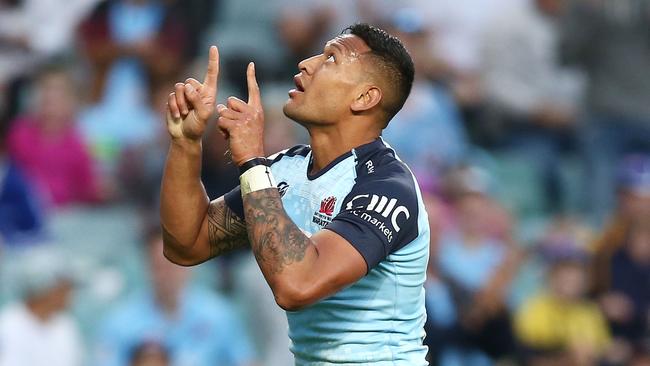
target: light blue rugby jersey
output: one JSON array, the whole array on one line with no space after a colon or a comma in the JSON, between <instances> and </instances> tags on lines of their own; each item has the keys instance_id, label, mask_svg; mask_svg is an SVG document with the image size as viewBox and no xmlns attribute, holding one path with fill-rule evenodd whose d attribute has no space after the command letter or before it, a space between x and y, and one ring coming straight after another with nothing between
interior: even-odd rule
<instances>
[{"instance_id":1,"label":"light blue rugby jersey","mask_svg":"<svg viewBox=\"0 0 650 366\"><path fill-rule=\"evenodd\" d=\"M271 170L280 190L285 211L297 226L309 236L323 229L332 230L348 240L363 256L368 266L368 274L354 284L300 311L288 312L289 332L297 365L371 365L412 366L427 365L425 358L427 350L423 345L425 316L424 293L423 287L429 253L429 229L427 216L416 180L406 165L399 160L392 149L381 138L356 148L340 157L316 174L308 174L311 167L311 150L309 146L300 145L272 156ZM226 204L243 218L242 198L238 187L225 196Z\"/></svg>"}]
</instances>

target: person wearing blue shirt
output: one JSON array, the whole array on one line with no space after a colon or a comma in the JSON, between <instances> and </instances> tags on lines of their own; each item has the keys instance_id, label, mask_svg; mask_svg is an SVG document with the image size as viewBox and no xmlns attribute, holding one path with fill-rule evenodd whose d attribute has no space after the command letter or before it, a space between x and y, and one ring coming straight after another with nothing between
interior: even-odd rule
<instances>
[{"instance_id":1,"label":"person wearing blue shirt","mask_svg":"<svg viewBox=\"0 0 650 366\"><path fill-rule=\"evenodd\" d=\"M162 256L162 239L152 240L147 249L152 287L150 291L142 291L131 296L115 307L104 320L97 337L93 364L99 366L119 366L131 364L132 351L140 345L148 343L159 344L168 349L171 366L198 366L209 365L242 366L253 365L255 360L253 350L243 326L238 319L238 315L227 300L204 288L187 286L189 270L171 263Z\"/></svg>"}]
</instances>

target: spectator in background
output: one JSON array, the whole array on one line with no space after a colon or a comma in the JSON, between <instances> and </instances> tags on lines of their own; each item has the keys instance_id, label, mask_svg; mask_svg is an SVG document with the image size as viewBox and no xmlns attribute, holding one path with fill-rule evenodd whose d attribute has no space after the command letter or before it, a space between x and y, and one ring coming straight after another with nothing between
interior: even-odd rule
<instances>
[{"instance_id":1,"label":"spectator in background","mask_svg":"<svg viewBox=\"0 0 650 366\"><path fill-rule=\"evenodd\" d=\"M37 62L36 58L29 46L26 27L27 18L25 9L24 0L0 0L0 118L8 120L13 119L19 107L18 93L25 85L26 74L34 68Z\"/></svg>"},{"instance_id":2,"label":"spectator in background","mask_svg":"<svg viewBox=\"0 0 650 366\"><path fill-rule=\"evenodd\" d=\"M30 71L41 61L71 50L76 27L81 20L99 0L67 0L64 7L59 0L1 0L0 5L0 96L2 87L9 81Z\"/></svg>"},{"instance_id":3,"label":"spectator in background","mask_svg":"<svg viewBox=\"0 0 650 366\"><path fill-rule=\"evenodd\" d=\"M186 35L182 27L171 15L167 3L160 0L104 0L80 26L81 45L93 68L93 83L91 87L91 101L97 101L111 97L113 93L124 93L130 96L136 91L122 89L126 88L140 88L150 82L155 85L162 81L171 80L183 62L183 47ZM131 78L135 80L122 80Z\"/></svg>"},{"instance_id":4,"label":"spectator in background","mask_svg":"<svg viewBox=\"0 0 650 366\"><path fill-rule=\"evenodd\" d=\"M450 218L449 210L440 198L424 191L423 200L428 215L430 230L430 252L425 285L425 303L427 314L425 326L426 336L423 343L429 347L428 359L432 365L446 365L440 357L448 351L448 347L454 344L453 340L450 341L457 315L451 295L450 290L443 281L439 273L438 258L438 245L440 241L440 235L448 229Z\"/></svg>"},{"instance_id":5,"label":"spectator in background","mask_svg":"<svg viewBox=\"0 0 650 366\"><path fill-rule=\"evenodd\" d=\"M632 223L637 222L645 217L650 217L650 155L632 155L623 159L619 166L618 181L618 206L602 233L594 244L594 254L592 262L591 275L592 293L597 294L602 294L610 288L612 256L624 246L629 234Z\"/></svg>"},{"instance_id":6,"label":"spectator in background","mask_svg":"<svg viewBox=\"0 0 650 366\"><path fill-rule=\"evenodd\" d=\"M13 78L23 73L33 66L34 62L30 58L31 54L29 50L25 27L26 19L23 1L19 0L0 0L0 91L2 91Z\"/></svg>"},{"instance_id":7,"label":"spectator in background","mask_svg":"<svg viewBox=\"0 0 650 366\"><path fill-rule=\"evenodd\" d=\"M587 104L590 115L581 134L587 165L584 184L586 196L586 212L595 223L601 224L615 205L616 169L622 157L631 153L650 153L650 72L650 51L648 29L650 18L650 0L595 0L591 1L574 0L575 5L566 21L564 56L565 60L586 69L589 80Z\"/></svg>"},{"instance_id":8,"label":"spectator in background","mask_svg":"<svg viewBox=\"0 0 650 366\"><path fill-rule=\"evenodd\" d=\"M31 76L41 64L54 57L65 57L73 53L74 37L76 28L81 20L99 0L68 0L63 7L59 0L0 0L0 118L11 120L23 110L23 99L28 87Z\"/></svg>"},{"instance_id":9,"label":"spectator in background","mask_svg":"<svg viewBox=\"0 0 650 366\"><path fill-rule=\"evenodd\" d=\"M5 134L6 123L0 121L0 244L11 245L36 239L42 234L43 226L43 213L34 191L15 164L6 153L5 144Z\"/></svg>"},{"instance_id":10,"label":"spectator in background","mask_svg":"<svg viewBox=\"0 0 650 366\"><path fill-rule=\"evenodd\" d=\"M468 125L471 133L477 121L476 117L483 101L483 96L479 81L481 59L480 54L480 48L487 21L494 15L523 0L409 0L407 5L417 9L419 13L423 15L428 28L432 30L434 36L429 48L433 49L434 62L429 65L428 76L448 84L463 114L463 119Z\"/></svg>"},{"instance_id":11,"label":"spectator in background","mask_svg":"<svg viewBox=\"0 0 650 366\"><path fill-rule=\"evenodd\" d=\"M609 289L600 296L600 303L612 329L615 341L621 350L621 357L617 364L632 364L637 360L650 358L650 347L648 343L650 334L650 214L632 223L626 235L625 244L614 253L610 263L610 271L611 275Z\"/></svg>"},{"instance_id":12,"label":"spectator in background","mask_svg":"<svg viewBox=\"0 0 650 366\"><path fill-rule=\"evenodd\" d=\"M585 298L587 287L587 274L585 264L586 254L570 244L548 248L546 255L550 263L545 290L529 299L524 304L516 313L515 322L515 330L524 364L533 366L540 365L574 365L578 366L597 365L603 358L609 345L610 337L605 319L597 304Z\"/></svg>"},{"instance_id":13,"label":"spectator in background","mask_svg":"<svg viewBox=\"0 0 650 366\"><path fill-rule=\"evenodd\" d=\"M150 217L152 209L157 209L159 196L158 183L161 179L168 148L168 135L163 123L165 117L166 105L169 93L169 86L174 83L170 81L156 86L151 93L150 107L152 112L157 114L158 124L152 127L150 136L144 141L124 147L119 157L116 174L111 178L116 179L116 186L119 190L120 198L135 204L146 218ZM159 217L155 214L157 222ZM209 146L214 144L205 144Z\"/></svg>"},{"instance_id":14,"label":"spectator in background","mask_svg":"<svg viewBox=\"0 0 650 366\"><path fill-rule=\"evenodd\" d=\"M3 46L14 45L32 53L32 58L43 59L54 56L70 50L74 39L75 29L81 20L99 0L70 0L66 2L66 6L62 6L58 0L4 0L0 2L0 21L0 41Z\"/></svg>"},{"instance_id":15,"label":"spectator in background","mask_svg":"<svg viewBox=\"0 0 650 366\"><path fill-rule=\"evenodd\" d=\"M0 312L0 366L81 366L83 354L81 338L75 321L66 312L72 289L72 277L63 259L49 248L41 247L24 252L14 281L18 283L21 294L21 301L5 305Z\"/></svg>"},{"instance_id":16,"label":"spectator in background","mask_svg":"<svg viewBox=\"0 0 650 366\"><path fill-rule=\"evenodd\" d=\"M444 86L426 79L425 69L431 60L428 43L431 36L426 29L422 16L413 8L404 8L397 11L389 20L390 26L389 31L401 40L412 56L416 72L410 95L403 108L393 119L383 134L396 150L399 155L412 169L422 187L431 188L437 184L443 171L460 163L465 156L468 144L458 110L452 96Z\"/></svg>"},{"instance_id":17,"label":"spectator in background","mask_svg":"<svg viewBox=\"0 0 650 366\"><path fill-rule=\"evenodd\" d=\"M147 143L156 138L160 124L159 113L151 108L152 90L171 79L184 66L184 47L187 37L181 22L170 11L170 4L161 0L108 0L102 2L80 26L81 49L90 63L92 74L88 94L92 104L80 114L82 131L87 138L95 155L101 163L103 177L115 176L120 156L125 147Z\"/></svg>"},{"instance_id":18,"label":"spectator in background","mask_svg":"<svg viewBox=\"0 0 650 366\"><path fill-rule=\"evenodd\" d=\"M226 300L201 287L189 287L187 283L190 273L188 268L178 266L168 261L163 255L163 247L162 238L157 234L148 238L146 252L152 289L136 293L114 308L105 319L98 334L94 365L103 366L113 366L128 365L131 351L139 345L149 342L161 344L169 351L170 364L175 366L202 365L243 366L253 364L254 358L247 335L237 318L237 314Z\"/></svg>"},{"instance_id":19,"label":"spectator in background","mask_svg":"<svg viewBox=\"0 0 650 366\"><path fill-rule=\"evenodd\" d=\"M76 111L78 99L73 81L65 68L53 65L44 68L37 77L33 105L29 113L19 117L13 122L7 141L9 155L44 197L56 206L63 206L74 203L97 202L101 197L99 183L95 175L93 162L82 138L77 130Z\"/></svg>"},{"instance_id":20,"label":"spectator in background","mask_svg":"<svg viewBox=\"0 0 650 366\"><path fill-rule=\"evenodd\" d=\"M475 167L461 167L451 172L446 185L454 223L440 232L438 243L431 243L436 250L435 263L439 277L449 293L454 305L451 329L447 324L447 349L442 351L439 365L455 365L459 364L471 366L486 365L511 353L512 339L509 313L506 304L508 288L520 262L520 255L513 242L510 219L507 213L487 195L487 173ZM428 295L427 303L433 304L440 300L432 298L443 291ZM436 312L435 308L428 311Z\"/></svg>"},{"instance_id":21,"label":"spectator in background","mask_svg":"<svg viewBox=\"0 0 650 366\"><path fill-rule=\"evenodd\" d=\"M565 8L566 0L532 0L518 6L512 6L490 20L487 24L482 53L482 81L489 115L500 125L502 140L507 150L512 150L522 155L534 166L543 185L547 212L554 213L561 210L562 197L559 167L561 153L573 147L575 129L584 87L584 78L579 72L561 67L558 54L560 50L558 21Z\"/></svg>"}]
</instances>

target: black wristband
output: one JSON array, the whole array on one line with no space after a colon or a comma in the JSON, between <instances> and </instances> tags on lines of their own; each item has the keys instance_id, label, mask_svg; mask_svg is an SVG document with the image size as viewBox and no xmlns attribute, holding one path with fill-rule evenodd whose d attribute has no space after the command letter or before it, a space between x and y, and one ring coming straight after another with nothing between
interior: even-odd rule
<instances>
[{"instance_id":1,"label":"black wristband","mask_svg":"<svg viewBox=\"0 0 650 366\"><path fill-rule=\"evenodd\" d=\"M247 171L249 169L255 166L260 165L269 166L268 161L267 159L263 157L258 157L260 158L254 158L247 161L240 165L239 168L240 175Z\"/></svg>"}]
</instances>

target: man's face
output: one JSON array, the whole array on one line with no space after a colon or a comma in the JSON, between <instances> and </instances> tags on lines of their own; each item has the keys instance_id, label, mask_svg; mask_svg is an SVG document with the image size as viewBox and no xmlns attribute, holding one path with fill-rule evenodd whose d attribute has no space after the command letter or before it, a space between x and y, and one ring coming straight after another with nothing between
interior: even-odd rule
<instances>
[{"instance_id":1,"label":"man's face","mask_svg":"<svg viewBox=\"0 0 650 366\"><path fill-rule=\"evenodd\" d=\"M48 294L48 299L53 309L54 309L58 312L64 311L68 306L73 290L73 286L71 282L64 280L50 291Z\"/></svg>"},{"instance_id":2,"label":"man's face","mask_svg":"<svg viewBox=\"0 0 650 366\"><path fill-rule=\"evenodd\" d=\"M73 117L76 103L74 92L70 84L70 80L65 74L59 73L55 73L43 77L40 81L38 86L37 103L37 113L42 116L45 122L52 124L68 122ZM52 125L47 127L55 128L59 126Z\"/></svg>"},{"instance_id":3,"label":"man's face","mask_svg":"<svg viewBox=\"0 0 650 366\"><path fill-rule=\"evenodd\" d=\"M574 301L580 299L584 293L586 288L586 275L584 267L582 265L575 263L558 264L556 268L552 269L550 286L555 296L566 301Z\"/></svg>"},{"instance_id":4,"label":"man's face","mask_svg":"<svg viewBox=\"0 0 650 366\"><path fill-rule=\"evenodd\" d=\"M357 36L348 34L339 36L327 42L322 54L311 57L299 63L300 73L293 77L297 87L289 91L289 98L284 107L284 112L286 116L302 124L312 124L321 125L334 124L342 117L351 112L350 106L361 90L364 73L363 55L371 51L367 44Z\"/></svg>"}]
</instances>

